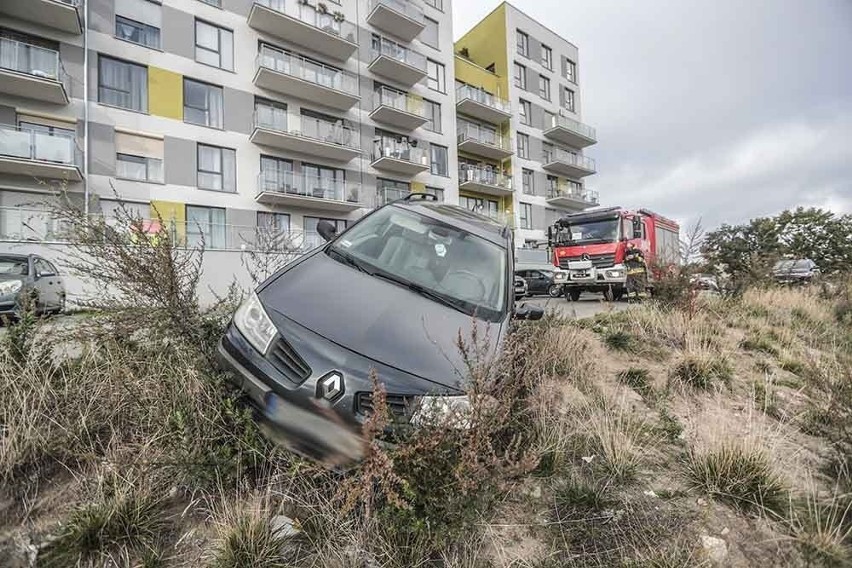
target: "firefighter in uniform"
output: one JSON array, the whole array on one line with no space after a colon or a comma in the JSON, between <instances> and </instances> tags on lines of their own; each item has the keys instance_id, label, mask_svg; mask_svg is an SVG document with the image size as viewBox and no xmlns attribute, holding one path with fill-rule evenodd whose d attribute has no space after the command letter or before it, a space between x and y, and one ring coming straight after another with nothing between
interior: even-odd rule
<instances>
[{"instance_id":1,"label":"firefighter in uniform","mask_svg":"<svg viewBox=\"0 0 852 568\"><path fill-rule=\"evenodd\" d=\"M647 268L643 252L632 243L628 243L625 255L627 300L630 301L632 297L637 300L644 294L646 286Z\"/></svg>"}]
</instances>

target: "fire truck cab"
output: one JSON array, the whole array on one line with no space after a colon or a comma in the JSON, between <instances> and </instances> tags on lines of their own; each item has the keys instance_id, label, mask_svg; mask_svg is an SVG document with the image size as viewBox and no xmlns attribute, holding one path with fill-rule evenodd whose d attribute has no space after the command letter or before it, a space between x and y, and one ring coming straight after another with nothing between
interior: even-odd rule
<instances>
[{"instance_id":1,"label":"fire truck cab","mask_svg":"<svg viewBox=\"0 0 852 568\"><path fill-rule=\"evenodd\" d=\"M679 262L679 224L646 209L633 211L618 207L613 207L566 215L556 221L548 230L548 242L554 265L568 271L567 283L563 287L567 300L577 301L583 292L600 292L609 301L618 301L625 293L627 276L624 261L627 244L632 242L643 251L648 269L648 285L653 290L653 282L661 271Z\"/></svg>"}]
</instances>

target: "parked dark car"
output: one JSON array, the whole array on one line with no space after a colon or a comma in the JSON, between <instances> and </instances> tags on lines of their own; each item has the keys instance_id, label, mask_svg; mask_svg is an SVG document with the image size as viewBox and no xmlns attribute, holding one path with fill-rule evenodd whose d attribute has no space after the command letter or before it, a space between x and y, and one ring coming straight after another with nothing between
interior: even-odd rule
<instances>
[{"instance_id":1,"label":"parked dark car","mask_svg":"<svg viewBox=\"0 0 852 568\"><path fill-rule=\"evenodd\" d=\"M0 257L0 317L19 317L25 298L29 297L33 302L37 314L58 313L65 309L66 293L63 280L52 263L37 255L19 255L3 253Z\"/></svg>"},{"instance_id":2,"label":"parked dark car","mask_svg":"<svg viewBox=\"0 0 852 568\"><path fill-rule=\"evenodd\" d=\"M290 448L314 458L327 459L341 440L353 435L373 409L372 372L385 387L389 409L399 423L416 423L424 405L446 409L466 407L466 366L456 344L459 333L468 334L474 324L484 330L493 350L498 350L507 333L512 318L539 319L543 310L513 303L513 235L508 228L463 208L436 202L433 195L416 194L380 207L337 236L333 224L320 221L316 230L329 242L282 268L258 288L237 311L219 347L219 358L248 396L249 401L290 441Z\"/></svg>"},{"instance_id":3,"label":"parked dark car","mask_svg":"<svg viewBox=\"0 0 852 568\"><path fill-rule=\"evenodd\" d=\"M528 286L528 291L529 295L539 295L546 294L554 298L562 295L562 287L567 281L567 272L551 267L549 268L530 268L516 269L515 274L525 280Z\"/></svg>"},{"instance_id":4,"label":"parked dark car","mask_svg":"<svg viewBox=\"0 0 852 568\"><path fill-rule=\"evenodd\" d=\"M772 274L775 281L781 284L807 284L817 279L820 275L821 271L813 260L809 259L795 259L793 260L784 260L777 262L773 268Z\"/></svg>"},{"instance_id":5,"label":"parked dark car","mask_svg":"<svg viewBox=\"0 0 852 568\"><path fill-rule=\"evenodd\" d=\"M527 296L528 292L528 286L527 281L523 278L517 275L513 278L514 297L516 301L521 299Z\"/></svg>"}]
</instances>

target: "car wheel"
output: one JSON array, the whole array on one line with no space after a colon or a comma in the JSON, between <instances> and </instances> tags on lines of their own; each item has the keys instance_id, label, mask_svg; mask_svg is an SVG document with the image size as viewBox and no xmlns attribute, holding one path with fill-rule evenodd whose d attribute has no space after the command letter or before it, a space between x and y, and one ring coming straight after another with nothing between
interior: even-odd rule
<instances>
[{"instance_id":1,"label":"car wheel","mask_svg":"<svg viewBox=\"0 0 852 568\"><path fill-rule=\"evenodd\" d=\"M548 289L548 295L553 298L555 298L561 295L562 291L561 286L557 284L552 284Z\"/></svg>"},{"instance_id":2,"label":"car wheel","mask_svg":"<svg viewBox=\"0 0 852 568\"><path fill-rule=\"evenodd\" d=\"M577 289L571 289L573 290L569 290L566 294L566 298L570 301L575 302L579 301L582 291Z\"/></svg>"},{"instance_id":3,"label":"car wheel","mask_svg":"<svg viewBox=\"0 0 852 568\"><path fill-rule=\"evenodd\" d=\"M624 290L621 289L613 291L613 300L616 302L620 301L623 298L624 294Z\"/></svg>"},{"instance_id":4,"label":"car wheel","mask_svg":"<svg viewBox=\"0 0 852 568\"><path fill-rule=\"evenodd\" d=\"M64 313L66 308L66 299L65 295L61 295L63 296L60 296L59 304L58 306L53 313L58 315Z\"/></svg>"}]
</instances>

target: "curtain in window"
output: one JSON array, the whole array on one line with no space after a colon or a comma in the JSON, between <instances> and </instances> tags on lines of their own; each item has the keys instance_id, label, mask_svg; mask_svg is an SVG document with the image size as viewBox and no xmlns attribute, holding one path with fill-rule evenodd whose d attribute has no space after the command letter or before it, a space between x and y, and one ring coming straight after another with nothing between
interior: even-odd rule
<instances>
[{"instance_id":1,"label":"curtain in window","mask_svg":"<svg viewBox=\"0 0 852 568\"><path fill-rule=\"evenodd\" d=\"M198 148L198 186L207 189L222 190L223 186L222 171L222 149L214 147L200 145Z\"/></svg>"},{"instance_id":2,"label":"curtain in window","mask_svg":"<svg viewBox=\"0 0 852 568\"><path fill-rule=\"evenodd\" d=\"M236 169L235 150L229 149L222 149L222 167L223 187L224 191L232 192L236 192Z\"/></svg>"},{"instance_id":3,"label":"curtain in window","mask_svg":"<svg viewBox=\"0 0 852 568\"><path fill-rule=\"evenodd\" d=\"M147 96L147 68L107 58L101 57L99 61L99 101L107 104L138 111L146 112L148 107Z\"/></svg>"}]
</instances>

